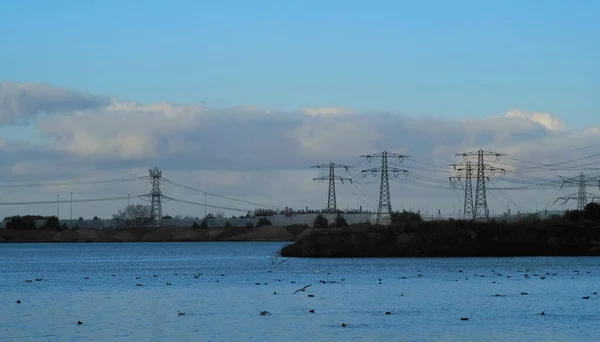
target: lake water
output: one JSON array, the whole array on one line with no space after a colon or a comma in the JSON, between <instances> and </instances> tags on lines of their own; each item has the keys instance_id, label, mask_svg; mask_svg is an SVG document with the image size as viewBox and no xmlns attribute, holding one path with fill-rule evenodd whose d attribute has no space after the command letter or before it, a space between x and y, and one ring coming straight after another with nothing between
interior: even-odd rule
<instances>
[{"instance_id":1,"label":"lake water","mask_svg":"<svg viewBox=\"0 0 600 342\"><path fill-rule=\"evenodd\" d=\"M600 335L600 295L592 294L600 291L600 258L529 258L291 259L273 258L283 243L115 243L111 244L0 244L0 341L507 341L596 341ZM310 284L305 292L293 294L296 289ZM270 315L261 316L260 311L270 311ZM178 316L177 310L185 312L185 316Z\"/></svg>"}]
</instances>

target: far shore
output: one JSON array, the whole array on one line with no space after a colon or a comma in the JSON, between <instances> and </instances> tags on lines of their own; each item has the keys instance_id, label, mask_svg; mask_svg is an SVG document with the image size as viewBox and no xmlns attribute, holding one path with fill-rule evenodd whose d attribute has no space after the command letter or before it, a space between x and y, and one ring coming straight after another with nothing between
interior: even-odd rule
<instances>
[{"instance_id":1,"label":"far shore","mask_svg":"<svg viewBox=\"0 0 600 342\"><path fill-rule=\"evenodd\" d=\"M83 228L72 230L57 231L36 229L32 230L0 229L0 243L61 243L84 242L208 242L213 241L246 242L267 242L271 241L288 242L294 241L299 234L307 228L303 226L279 227L275 226L263 226L254 228L238 227L219 228L213 229L167 228L129 229Z\"/></svg>"}]
</instances>

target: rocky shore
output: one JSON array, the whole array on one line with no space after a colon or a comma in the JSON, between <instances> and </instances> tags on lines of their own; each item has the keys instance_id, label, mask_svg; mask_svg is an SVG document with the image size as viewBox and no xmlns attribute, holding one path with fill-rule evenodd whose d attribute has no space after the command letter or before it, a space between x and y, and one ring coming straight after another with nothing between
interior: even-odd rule
<instances>
[{"instance_id":1,"label":"rocky shore","mask_svg":"<svg viewBox=\"0 0 600 342\"><path fill-rule=\"evenodd\" d=\"M550 220L527 223L480 223L459 221L396 223L389 227L372 227L368 225L358 225L337 229L308 229L299 236L296 242L286 246L280 251L283 257L487 257L510 256L600 256L600 222L588 220L575 221L561 220Z\"/></svg>"},{"instance_id":2,"label":"rocky shore","mask_svg":"<svg viewBox=\"0 0 600 342\"><path fill-rule=\"evenodd\" d=\"M238 227L233 227L213 229L170 228L137 230L129 229L96 229L90 228L74 230L65 230L61 231L43 230L0 229L0 243L49 242L179 242L212 241L292 241L303 231L305 227L285 227L263 226L254 228Z\"/></svg>"}]
</instances>

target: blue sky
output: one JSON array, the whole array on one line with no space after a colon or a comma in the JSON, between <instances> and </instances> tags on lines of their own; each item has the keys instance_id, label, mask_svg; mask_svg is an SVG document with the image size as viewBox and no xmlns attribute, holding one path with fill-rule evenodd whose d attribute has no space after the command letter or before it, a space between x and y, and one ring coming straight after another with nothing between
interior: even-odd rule
<instances>
[{"instance_id":1,"label":"blue sky","mask_svg":"<svg viewBox=\"0 0 600 342\"><path fill-rule=\"evenodd\" d=\"M0 7L0 80L41 82L146 103L165 101L223 106L252 105L287 110L305 107L341 106L360 111L380 110L445 118L480 117L500 115L513 108L551 113L560 117L574 129L600 124L600 21L600 2L591 0L566 1L355 1L351 0L291 1L124 1L69 1L22 0L2 3Z\"/></svg>"}]
</instances>

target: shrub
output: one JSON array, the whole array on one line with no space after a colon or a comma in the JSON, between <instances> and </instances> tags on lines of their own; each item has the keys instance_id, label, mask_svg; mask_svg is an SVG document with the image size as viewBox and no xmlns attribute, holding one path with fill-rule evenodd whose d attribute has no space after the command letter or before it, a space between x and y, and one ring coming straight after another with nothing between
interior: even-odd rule
<instances>
[{"instance_id":1,"label":"shrub","mask_svg":"<svg viewBox=\"0 0 600 342\"><path fill-rule=\"evenodd\" d=\"M249 229L254 228L254 224L253 223L249 221L249 222L246 223L245 227Z\"/></svg>"},{"instance_id":2,"label":"shrub","mask_svg":"<svg viewBox=\"0 0 600 342\"><path fill-rule=\"evenodd\" d=\"M592 203L587 204L584 209L584 215L585 219L597 221L600 221L600 204L592 202Z\"/></svg>"},{"instance_id":3,"label":"shrub","mask_svg":"<svg viewBox=\"0 0 600 342\"><path fill-rule=\"evenodd\" d=\"M266 217L262 217L257 221L256 226L257 227L266 226L270 226L272 225L271 221L267 218Z\"/></svg>"},{"instance_id":4,"label":"shrub","mask_svg":"<svg viewBox=\"0 0 600 342\"><path fill-rule=\"evenodd\" d=\"M422 217L420 213L417 213L410 211L403 210L402 212L398 211L392 212L391 215L392 222L420 222L422 221Z\"/></svg>"},{"instance_id":5,"label":"shrub","mask_svg":"<svg viewBox=\"0 0 600 342\"><path fill-rule=\"evenodd\" d=\"M47 218L45 222L42 227L42 229L49 230L57 231L61 231L66 228L66 223L62 228L59 220L57 216L53 216L48 218Z\"/></svg>"},{"instance_id":6,"label":"shrub","mask_svg":"<svg viewBox=\"0 0 600 342\"><path fill-rule=\"evenodd\" d=\"M200 224L200 228L203 229L208 229L208 221L205 219L203 219Z\"/></svg>"},{"instance_id":7,"label":"shrub","mask_svg":"<svg viewBox=\"0 0 600 342\"><path fill-rule=\"evenodd\" d=\"M232 227L232 224L228 221L226 221L224 226L226 227L224 228L228 228Z\"/></svg>"},{"instance_id":8,"label":"shrub","mask_svg":"<svg viewBox=\"0 0 600 342\"><path fill-rule=\"evenodd\" d=\"M313 227L316 228L328 228L329 224L329 223L326 217L320 214L318 214L313 223Z\"/></svg>"},{"instance_id":9,"label":"shrub","mask_svg":"<svg viewBox=\"0 0 600 342\"><path fill-rule=\"evenodd\" d=\"M334 223L336 227L344 227L348 226L348 223L346 219L338 212L337 217L336 215L335 221Z\"/></svg>"}]
</instances>

